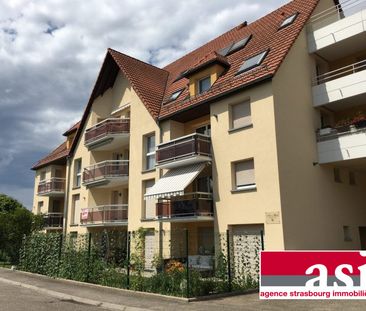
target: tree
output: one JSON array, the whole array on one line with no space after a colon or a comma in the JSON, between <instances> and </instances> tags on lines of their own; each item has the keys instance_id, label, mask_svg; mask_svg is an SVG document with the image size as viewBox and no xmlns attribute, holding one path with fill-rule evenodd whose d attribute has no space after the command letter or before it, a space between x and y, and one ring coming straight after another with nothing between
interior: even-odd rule
<instances>
[{"instance_id":1,"label":"tree","mask_svg":"<svg viewBox=\"0 0 366 311\"><path fill-rule=\"evenodd\" d=\"M9 261L12 263L17 263L19 258L19 250L22 244L23 235L28 235L32 232L40 229L42 225L42 219L38 216L34 215L19 202L16 200L4 194L0 194L0 261Z\"/></svg>"}]
</instances>

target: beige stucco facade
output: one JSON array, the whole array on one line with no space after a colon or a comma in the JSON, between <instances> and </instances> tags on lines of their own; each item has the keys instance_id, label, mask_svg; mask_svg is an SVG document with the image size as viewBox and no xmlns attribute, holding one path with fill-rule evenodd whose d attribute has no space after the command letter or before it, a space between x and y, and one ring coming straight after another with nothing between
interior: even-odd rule
<instances>
[{"instance_id":1,"label":"beige stucco facade","mask_svg":"<svg viewBox=\"0 0 366 311\"><path fill-rule=\"evenodd\" d=\"M312 82L317 73L316 68L327 71L345 66L365 53L361 51L326 64L316 55L308 52L308 32L310 27L304 27L273 79L268 79L225 97L211 102L205 114L195 115L181 119L173 117L158 121L151 115L125 75L120 71L117 75L114 85L94 100L74 152L63 169L63 176L67 179L65 193L65 232L85 233L89 231L113 229L134 231L142 227L158 234L188 228L190 236L189 252L195 254L200 249L198 232L224 233L228 230L233 231L263 232L265 249L271 250L294 249L359 249L362 243L359 228L366 227L366 212L364 208L366 180L366 162L362 159L323 165L318 163L318 146L316 133L322 126L322 118L327 112L335 122L358 111L366 111L365 105L336 110L313 108ZM159 219L146 219L145 200L146 185L158 182L170 169L155 167L146 170L147 149L146 138L154 134L156 145L193 134L205 127L210 130L211 157L207 164L205 174L212 178L212 193L213 215L211 219L195 219L163 221ZM82 171L92 165L113 160L116 154L129 161L128 181L123 184L84 185L76 186L76 162L81 159ZM111 149L90 149L85 143L85 131L109 118L130 120L129 139ZM122 224L110 223L89 226L81 223L81 210L114 204L128 205L128 220ZM235 164L247 160L253 160L254 166L255 186L243 189L235 189ZM232 106L249 101L251 123L243 127L232 129ZM222 73L222 66L215 65L192 76L188 85L191 95L196 95L197 80L210 75L213 84ZM53 165L36 171L34 202L34 213L40 200L44 200L44 213L51 197L41 197L36 193L42 170L50 177ZM319 13L334 3L329 0L322 0L313 14ZM342 182L335 182L334 167L340 172ZM188 192L194 192L194 181L184 189ZM357 181L351 184L348 180L351 172ZM75 198L79 198L78 209L75 213ZM118 194L119 199L112 199L114 194ZM154 198L153 205L159 201Z\"/></svg>"}]
</instances>

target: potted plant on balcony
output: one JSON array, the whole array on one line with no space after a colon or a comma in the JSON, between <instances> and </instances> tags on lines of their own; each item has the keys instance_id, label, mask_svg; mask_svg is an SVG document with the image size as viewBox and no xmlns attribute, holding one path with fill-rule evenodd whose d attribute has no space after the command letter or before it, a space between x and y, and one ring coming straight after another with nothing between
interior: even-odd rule
<instances>
[{"instance_id":1,"label":"potted plant on balcony","mask_svg":"<svg viewBox=\"0 0 366 311\"><path fill-rule=\"evenodd\" d=\"M359 111L355 116L352 121L352 123L357 129L364 128L366 127L366 116L363 112Z\"/></svg>"}]
</instances>

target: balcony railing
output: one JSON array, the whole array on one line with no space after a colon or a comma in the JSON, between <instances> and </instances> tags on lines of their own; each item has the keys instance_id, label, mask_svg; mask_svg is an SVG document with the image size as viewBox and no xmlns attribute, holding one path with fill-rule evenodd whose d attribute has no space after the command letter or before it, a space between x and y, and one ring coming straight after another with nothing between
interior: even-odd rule
<instances>
[{"instance_id":1,"label":"balcony railing","mask_svg":"<svg viewBox=\"0 0 366 311\"><path fill-rule=\"evenodd\" d=\"M309 25L315 30L330 24L339 20L341 20L354 14L366 8L366 0L346 0L339 4L331 7L319 13L314 15L309 21Z\"/></svg>"},{"instance_id":2,"label":"balcony railing","mask_svg":"<svg viewBox=\"0 0 366 311\"><path fill-rule=\"evenodd\" d=\"M335 139L352 134L355 134L362 133L366 132L366 121L365 121L360 122L360 123L353 125L330 128L326 129L323 129L317 132L317 141L320 142L327 141Z\"/></svg>"},{"instance_id":3,"label":"balcony railing","mask_svg":"<svg viewBox=\"0 0 366 311\"><path fill-rule=\"evenodd\" d=\"M197 133L189 135L176 139L172 140L166 143L161 144L157 146L156 157L157 165L163 164L167 162L175 161L179 160L183 158L195 156L202 156L211 157L211 139L209 136Z\"/></svg>"},{"instance_id":4,"label":"balcony railing","mask_svg":"<svg viewBox=\"0 0 366 311\"><path fill-rule=\"evenodd\" d=\"M83 177L83 182L88 183L96 181L103 179L128 176L129 170L129 160L107 160L109 161L104 161L88 167L84 168Z\"/></svg>"},{"instance_id":5,"label":"balcony railing","mask_svg":"<svg viewBox=\"0 0 366 311\"><path fill-rule=\"evenodd\" d=\"M38 195L43 195L52 193L56 192L60 193L64 193L65 191L65 179L63 178L57 178L55 177L48 180L41 181L38 185Z\"/></svg>"},{"instance_id":6,"label":"balcony railing","mask_svg":"<svg viewBox=\"0 0 366 311\"><path fill-rule=\"evenodd\" d=\"M85 144L87 145L92 143L97 140L109 135L114 134L128 134L130 131L130 119L118 119L110 118L105 120L86 130L85 137Z\"/></svg>"},{"instance_id":7,"label":"balcony railing","mask_svg":"<svg viewBox=\"0 0 366 311\"><path fill-rule=\"evenodd\" d=\"M334 70L324 74L318 76L313 79L313 86L329 82L330 81L340 78L353 74L357 73L361 71L366 70L366 60L361 61L339 69Z\"/></svg>"},{"instance_id":8,"label":"balcony railing","mask_svg":"<svg viewBox=\"0 0 366 311\"><path fill-rule=\"evenodd\" d=\"M183 196L179 197L175 197L170 200L158 202L156 205L156 215L158 219L165 218L171 218L194 217L213 217L213 211L212 194L210 193L196 192L194 193L188 193Z\"/></svg>"},{"instance_id":9,"label":"balcony railing","mask_svg":"<svg viewBox=\"0 0 366 311\"><path fill-rule=\"evenodd\" d=\"M118 223L126 223L128 219L128 204L123 204L121 205L106 205L89 208L83 209L80 215L80 220L81 224L86 225L98 225Z\"/></svg>"},{"instance_id":10,"label":"balcony railing","mask_svg":"<svg viewBox=\"0 0 366 311\"><path fill-rule=\"evenodd\" d=\"M63 226L63 213L48 213L44 215L43 214L44 226L46 228L62 228Z\"/></svg>"}]
</instances>

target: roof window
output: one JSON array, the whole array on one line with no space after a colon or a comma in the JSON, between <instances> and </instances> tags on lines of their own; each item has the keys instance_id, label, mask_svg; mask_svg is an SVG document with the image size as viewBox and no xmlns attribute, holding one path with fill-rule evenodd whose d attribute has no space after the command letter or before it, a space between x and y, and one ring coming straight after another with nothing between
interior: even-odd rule
<instances>
[{"instance_id":1,"label":"roof window","mask_svg":"<svg viewBox=\"0 0 366 311\"><path fill-rule=\"evenodd\" d=\"M237 74L244 73L242 72L248 71L260 65L263 61L267 54L268 54L269 50L267 50L263 52L245 60L239 69Z\"/></svg>"}]
</instances>

